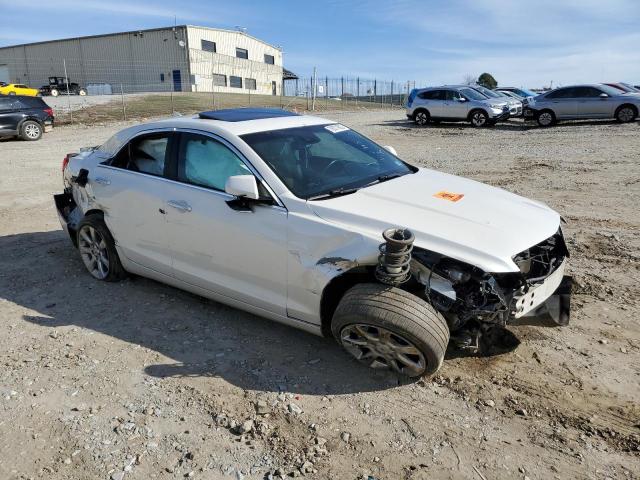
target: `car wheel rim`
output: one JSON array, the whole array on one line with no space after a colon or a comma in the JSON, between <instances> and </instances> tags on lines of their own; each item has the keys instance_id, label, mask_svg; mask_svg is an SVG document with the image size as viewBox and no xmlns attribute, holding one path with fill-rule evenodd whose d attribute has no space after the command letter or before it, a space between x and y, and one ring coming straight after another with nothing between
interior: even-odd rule
<instances>
[{"instance_id":1,"label":"car wheel rim","mask_svg":"<svg viewBox=\"0 0 640 480\"><path fill-rule=\"evenodd\" d=\"M389 369L401 374L412 376L418 376L424 373L426 366L426 361L424 356L416 346L405 338L389 330L375 325L359 324L347 325L341 332L340 337L342 346L356 359L372 368Z\"/></svg>"},{"instance_id":2,"label":"car wheel rim","mask_svg":"<svg viewBox=\"0 0 640 480\"><path fill-rule=\"evenodd\" d=\"M543 125L547 125L551 124L552 120L552 117L550 113L542 113L539 117L539 123L541 123Z\"/></svg>"},{"instance_id":3,"label":"car wheel rim","mask_svg":"<svg viewBox=\"0 0 640 480\"><path fill-rule=\"evenodd\" d=\"M40 131L39 127L33 124L29 124L25 126L25 135L30 138L34 139L38 137L40 133Z\"/></svg>"},{"instance_id":4,"label":"car wheel rim","mask_svg":"<svg viewBox=\"0 0 640 480\"><path fill-rule=\"evenodd\" d=\"M88 271L96 278L102 280L108 276L109 270L109 257L106 242L102 236L96 229L87 225L82 227L79 233L79 240L78 245L81 257Z\"/></svg>"},{"instance_id":5,"label":"car wheel rim","mask_svg":"<svg viewBox=\"0 0 640 480\"><path fill-rule=\"evenodd\" d=\"M472 118L474 126L481 126L485 124L486 120L485 116L480 113L475 113Z\"/></svg>"},{"instance_id":6,"label":"car wheel rim","mask_svg":"<svg viewBox=\"0 0 640 480\"><path fill-rule=\"evenodd\" d=\"M620 110L619 115L618 114L620 120L624 122L628 122L632 120L634 117L634 113L631 109L627 108L623 108L625 109Z\"/></svg>"},{"instance_id":7,"label":"car wheel rim","mask_svg":"<svg viewBox=\"0 0 640 480\"><path fill-rule=\"evenodd\" d=\"M79 95L81 96L85 96L86 94L86 92L82 90L80 92L79 90Z\"/></svg>"},{"instance_id":8,"label":"car wheel rim","mask_svg":"<svg viewBox=\"0 0 640 480\"><path fill-rule=\"evenodd\" d=\"M427 123L427 116L425 113L421 112L422 113L418 113L416 117L418 122L418 124L423 125Z\"/></svg>"}]
</instances>

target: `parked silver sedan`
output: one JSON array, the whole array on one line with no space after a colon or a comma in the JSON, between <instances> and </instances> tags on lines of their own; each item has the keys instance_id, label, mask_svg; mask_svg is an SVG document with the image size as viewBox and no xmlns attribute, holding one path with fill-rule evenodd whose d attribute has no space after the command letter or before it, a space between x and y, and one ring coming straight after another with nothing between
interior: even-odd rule
<instances>
[{"instance_id":1,"label":"parked silver sedan","mask_svg":"<svg viewBox=\"0 0 640 480\"><path fill-rule=\"evenodd\" d=\"M607 85L597 84L590 84L558 88L549 92L544 93L530 100L524 117L535 118L540 126L549 126L560 120L587 119L605 119L614 118L622 123L632 122L637 118L640 108L640 96L626 93Z\"/></svg>"}]
</instances>

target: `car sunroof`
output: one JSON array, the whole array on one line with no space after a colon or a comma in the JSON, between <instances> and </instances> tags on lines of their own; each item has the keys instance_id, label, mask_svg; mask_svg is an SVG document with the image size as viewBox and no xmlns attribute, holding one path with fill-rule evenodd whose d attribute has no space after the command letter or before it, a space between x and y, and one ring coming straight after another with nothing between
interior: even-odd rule
<instances>
[{"instance_id":1,"label":"car sunroof","mask_svg":"<svg viewBox=\"0 0 640 480\"><path fill-rule=\"evenodd\" d=\"M199 113L199 118L232 122L236 122L261 119L273 118L293 116L297 116L299 114L280 109L260 108L239 108L237 109L224 109L211 111L207 111Z\"/></svg>"}]
</instances>

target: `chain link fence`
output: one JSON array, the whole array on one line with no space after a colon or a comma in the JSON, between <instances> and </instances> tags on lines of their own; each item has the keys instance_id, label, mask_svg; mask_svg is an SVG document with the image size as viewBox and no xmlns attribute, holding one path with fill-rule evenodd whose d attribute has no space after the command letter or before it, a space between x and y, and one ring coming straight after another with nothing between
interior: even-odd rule
<instances>
[{"instance_id":1,"label":"chain link fence","mask_svg":"<svg viewBox=\"0 0 640 480\"><path fill-rule=\"evenodd\" d=\"M205 110L240 107L274 107L303 112L338 110L402 108L411 89L415 87L415 82L364 78L351 75L337 77L319 74L299 77L277 66L190 48L182 60L165 65L150 61L67 57L63 58L31 58L21 61L0 57L0 63L13 73L11 80L37 89L46 84L49 77L58 77L62 83L57 97L43 96L44 100L55 110L56 123L78 123L93 124L102 122L124 120L142 120L173 115L188 115ZM67 84L78 83L87 95L67 95Z\"/></svg>"}]
</instances>

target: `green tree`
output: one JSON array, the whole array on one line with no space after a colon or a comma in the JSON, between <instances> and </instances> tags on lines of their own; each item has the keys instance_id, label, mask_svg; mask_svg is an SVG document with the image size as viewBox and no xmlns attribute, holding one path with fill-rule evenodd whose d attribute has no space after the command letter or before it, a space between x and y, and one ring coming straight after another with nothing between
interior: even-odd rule
<instances>
[{"instance_id":1,"label":"green tree","mask_svg":"<svg viewBox=\"0 0 640 480\"><path fill-rule=\"evenodd\" d=\"M490 89L495 89L498 85L498 84L494 77L490 74L485 72L480 75L477 80L478 84Z\"/></svg>"}]
</instances>

